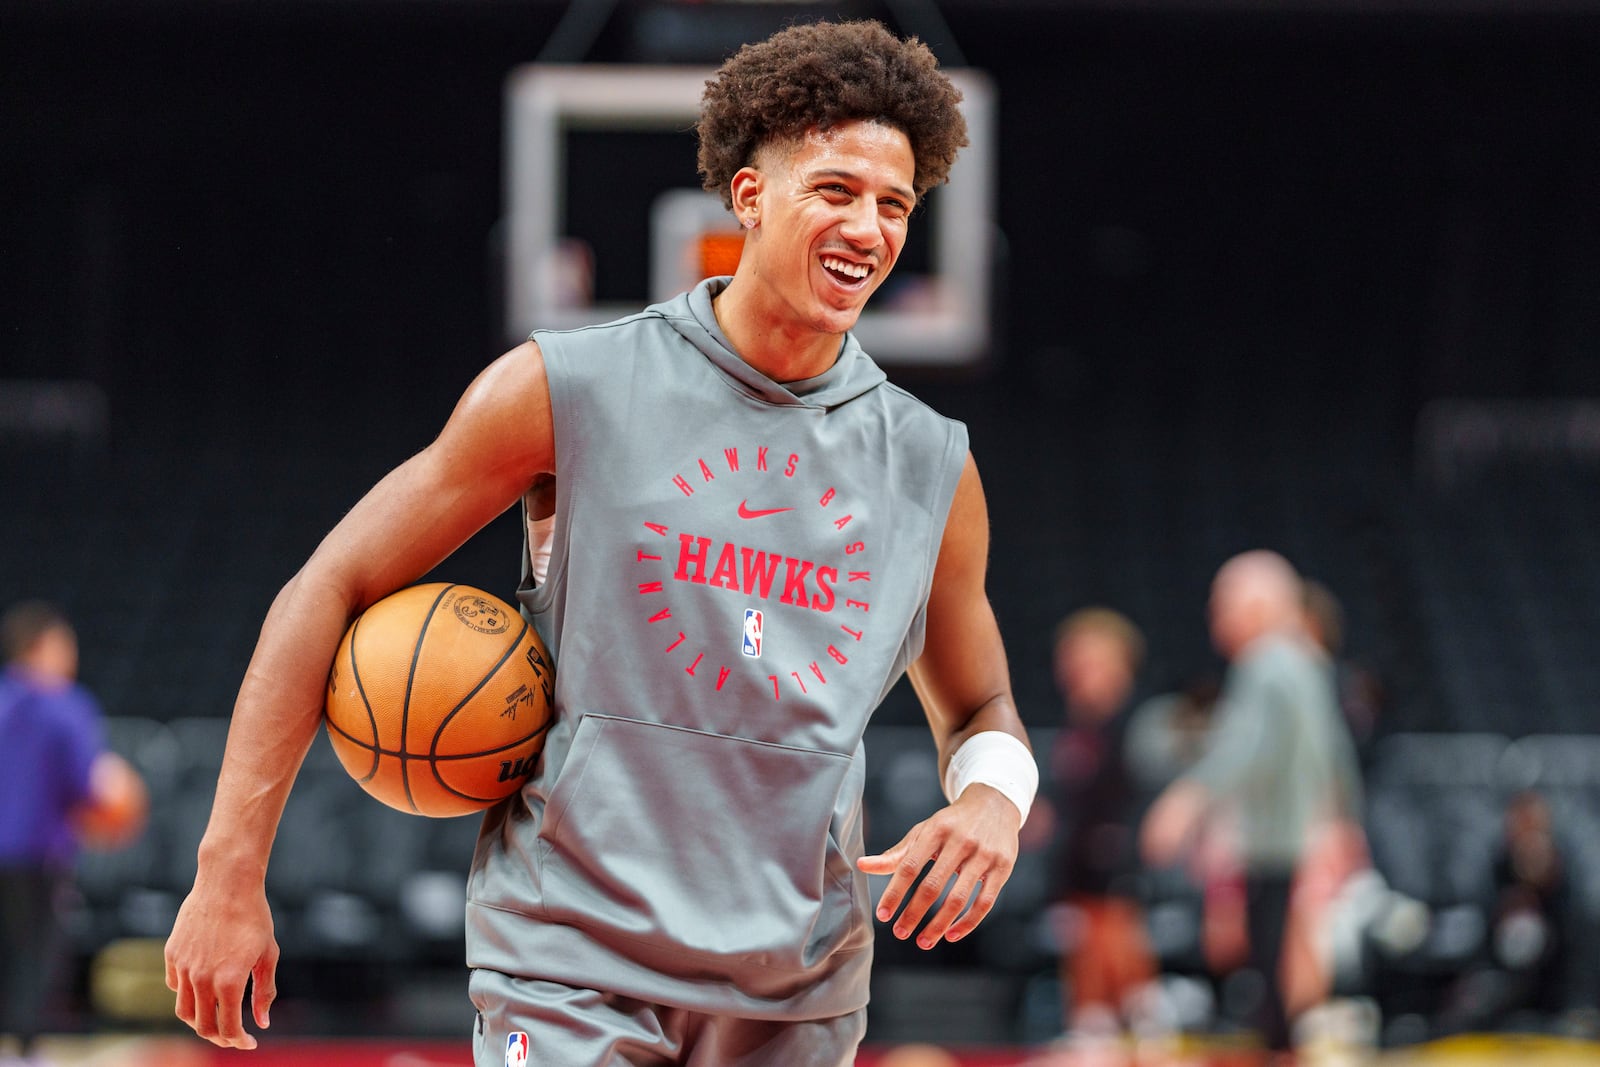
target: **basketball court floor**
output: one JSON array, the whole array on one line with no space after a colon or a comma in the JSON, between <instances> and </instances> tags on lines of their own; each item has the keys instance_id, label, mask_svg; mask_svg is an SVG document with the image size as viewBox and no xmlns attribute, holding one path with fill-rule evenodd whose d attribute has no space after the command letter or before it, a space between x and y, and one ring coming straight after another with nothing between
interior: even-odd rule
<instances>
[{"instance_id":1,"label":"basketball court floor","mask_svg":"<svg viewBox=\"0 0 1600 1067\"><path fill-rule=\"evenodd\" d=\"M267 1040L254 1052L216 1050L194 1038L130 1036L47 1038L39 1049L51 1067L473 1067L465 1042L356 1040L316 1041L297 1039ZM956 1049L954 1062L934 1053L914 1057L908 1047L864 1049L855 1067L1059 1067L1268 1067L1259 1050L1187 1040L1135 1048L1063 1049ZM1303 1050L1293 1067L1600 1067L1600 1044L1536 1037L1466 1035L1399 1050L1379 1051L1331 1047Z\"/></svg>"}]
</instances>

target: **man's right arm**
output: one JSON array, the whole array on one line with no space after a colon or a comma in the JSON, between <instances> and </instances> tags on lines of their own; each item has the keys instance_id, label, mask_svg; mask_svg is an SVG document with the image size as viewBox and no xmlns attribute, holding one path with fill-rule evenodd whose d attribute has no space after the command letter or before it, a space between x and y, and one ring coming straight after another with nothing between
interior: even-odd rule
<instances>
[{"instance_id":1,"label":"man's right arm","mask_svg":"<svg viewBox=\"0 0 1600 1067\"><path fill-rule=\"evenodd\" d=\"M269 611L236 702L210 820L200 845L195 886L180 911L166 949L167 984L178 994L176 1012L199 1035L222 1047L254 1048L256 1039L243 1029L241 1005L247 978L253 980L253 1012L262 1028L275 992L277 948L263 886L275 833L296 773L320 726L326 675L348 622L376 600L419 579L520 498L539 475L554 472L554 434L542 354L531 342L512 350L485 369L466 390L437 440L382 479L332 530L297 574L282 588Z\"/></svg>"},{"instance_id":2,"label":"man's right arm","mask_svg":"<svg viewBox=\"0 0 1600 1067\"><path fill-rule=\"evenodd\" d=\"M1146 862L1159 867L1173 864L1190 847L1208 812L1220 801L1236 794L1249 774L1259 768L1267 737L1280 717L1270 714L1265 703L1270 699L1261 686L1250 663L1235 663L1229 670L1227 684L1214 712L1201 759L1165 788L1146 812L1141 829L1141 851Z\"/></svg>"},{"instance_id":3,"label":"man's right arm","mask_svg":"<svg viewBox=\"0 0 1600 1067\"><path fill-rule=\"evenodd\" d=\"M1247 658L1230 665L1226 683L1213 713L1214 719L1200 759L1182 776L1205 787L1214 799L1236 798L1254 782L1284 765L1293 717L1291 701L1281 678L1261 658Z\"/></svg>"}]
</instances>

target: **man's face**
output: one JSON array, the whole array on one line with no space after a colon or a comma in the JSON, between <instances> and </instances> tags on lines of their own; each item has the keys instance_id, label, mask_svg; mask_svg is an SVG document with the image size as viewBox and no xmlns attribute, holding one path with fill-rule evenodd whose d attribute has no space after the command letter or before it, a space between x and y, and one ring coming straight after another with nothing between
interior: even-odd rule
<instances>
[{"instance_id":1,"label":"man's face","mask_svg":"<svg viewBox=\"0 0 1600 1067\"><path fill-rule=\"evenodd\" d=\"M1110 633L1086 628L1062 639L1056 650L1057 684L1074 714L1093 720L1108 718L1122 708L1132 688L1133 678L1128 651L1120 639Z\"/></svg>"},{"instance_id":2,"label":"man's face","mask_svg":"<svg viewBox=\"0 0 1600 1067\"><path fill-rule=\"evenodd\" d=\"M1236 584L1220 578L1213 586L1208 606L1209 626L1214 647L1225 659L1232 659L1248 640L1249 621Z\"/></svg>"},{"instance_id":3,"label":"man's face","mask_svg":"<svg viewBox=\"0 0 1600 1067\"><path fill-rule=\"evenodd\" d=\"M79 651L75 631L66 627L57 626L44 631L25 654L24 661L37 679L52 685L65 685L75 680L78 674L79 662Z\"/></svg>"},{"instance_id":4,"label":"man's face","mask_svg":"<svg viewBox=\"0 0 1600 1067\"><path fill-rule=\"evenodd\" d=\"M811 130L797 143L770 145L759 154L757 169L762 173L758 235L747 243L745 255L754 258L755 276L797 324L822 333L842 333L853 327L867 300L889 274L905 242L913 198L915 161L908 137L898 129L875 122L852 121L825 131Z\"/></svg>"},{"instance_id":5,"label":"man's face","mask_svg":"<svg viewBox=\"0 0 1600 1067\"><path fill-rule=\"evenodd\" d=\"M1272 590L1264 587L1247 574L1230 574L1219 577L1213 585L1208 607L1209 620L1213 646L1225 659L1232 660L1257 639L1278 627L1282 616L1281 602L1272 596Z\"/></svg>"}]
</instances>

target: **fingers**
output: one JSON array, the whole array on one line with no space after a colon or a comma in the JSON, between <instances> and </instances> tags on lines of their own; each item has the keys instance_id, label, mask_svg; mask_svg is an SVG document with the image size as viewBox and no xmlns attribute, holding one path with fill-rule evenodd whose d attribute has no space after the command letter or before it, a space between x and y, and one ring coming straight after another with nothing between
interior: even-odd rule
<instances>
[{"instance_id":1,"label":"fingers","mask_svg":"<svg viewBox=\"0 0 1600 1067\"><path fill-rule=\"evenodd\" d=\"M973 849L957 867L941 854L913 893L909 904L896 923L895 932L902 939L908 936L937 903L937 908L917 935L917 945L928 950L941 940L956 941L970 933L989 913L1011 871L1011 863L982 849Z\"/></svg>"},{"instance_id":2,"label":"fingers","mask_svg":"<svg viewBox=\"0 0 1600 1067\"><path fill-rule=\"evenodd\" d=\"M193 1029L197 1035L222 1048L254 1049L257 1043L255 1037L243 1029L242 1006L244 991L243 979L218 981L214 984L201 981L190 981L180 976L177 990L178 996L175 1012L178 1018Z\"/></svg>"},{"instance_id":3,"label":"fingers","mask_svg":"<svg viewBox=\"0 0 1600 1067\"><path fill-rule=\"evenodd\" d=\"M896 937L903 940L912 936L933 907L937 904L946 887L958 873L961 858L947 851L934 856L932 864L910 893L895 922L894 931ZM920 948L928 949L937 943L942 930L935 932L931 925L916 936ZM902 872L908 864L901 864Z\"/></svg>"},{"instance_id":4,"label":"fingers","mask_svg":"<svg viewBox=\"0 0 1600 1067\"><path fill-rule=\"evenodd\" d=\"M258 1027L265 1029L270 1028L269 1010L276 997L275 970L277 959L277 949L275 944L271 951L259 961L252 973L252 1008L254 1019Z\"/></svg>"},{"instance_id":5,"label":"fingers","mask_svg":"<svg viewBox=\"0 0 1600 1067\"><path fill-rule=\"evenodd\" d=\"M244 998L246 977L253 978L252 1004L255 1021L262 1028L268 1027L268 1009L276 996L275 969L277 951L275 943L269 955L262 958L250 973L235 975L197 976L187 971L169 955L167 962L167 986L176 993L175 1015L199 1036L222 1048L253 1049L257 1046L257 1039L244 1029L242 1004Z\"/></svg>"},{"instance_id":6,"label":"fingers","mask_svg":"<svg viewBox=\"0 0 1600 1067\"><path fill-rule=\"evenodd\" d=\"M879 921L888 922L900 908L902 901L920 874L925 862L925 856L914 849L923 824L916 826L897 844L879 856L864 857L857 863L863 871L870 874L887 874L892 878L881 895L876 913ZM908 934L901 934L897 925L897 935L903 939Z\"/></svg>"},{"instance_id":7,"label":"fingers","mask_svg":"<svg viewBox=\"0 0 1600 1067\"><path fill-rule=\"evenodd\" d=\"M901 843L882 854L862 857L857 860L857 867L865 873L885 875L892 873L899 858L899 853L904 847L904 842Z\"/></svg>"},{"instance_id":8,"label":"fingers","mask_svg":"<svg viewBox=\"0 0 1600 1067\"><path fill-rule=\"evenodd\" d=\"M943 903L928 922L918 937L919 947L929 948L947 936L947 932L963 913L983 883L976 875L964 870L957 870Z\"/></svg>"},{"instance_id":9,"label":"fingers","mask_svg":"<svg viewBox=\"0 0 1600 1067\"><path fill-rule=\"evenodd\" d=\"M217 998L213 1001L215 1026L209 1033L196 1028L200 1035L221 1046L245 1049L256 1048L256 1039L243 1028L243 1015L244 983L242 979L236 982L230 980L217 986Z\"/></svg>"},{"instance_id":10,"label":"fingers","mask_svg":"<svg viewBox=\"0 0 1600 1067\"><path fill-rule=\"evenodd\" d=\"M176 1016L187 1025L193 1026L193 1020L195 1016L194 1005L194 992L191 984L176 977L170 977L168 984L177 994L175 1009Z\"/></svg>"},{"instance_id":11,"label":"fingers","mask_svg":"<svg viewBox=\"0 0 1600 1067\"><path fill-rule=\"evenodd\" d=\"M165 949L167 986L176 992L175 1015L201 1037L222 1048L256 1049L258 1039L245 1029L244 1003L248 985L253 1020L260 1029L269 1026L269 1010L277 995L275 973L280 954L273 932L271 913L259 882L242 886L201 886L197 879L197 887L181 907Z\"/></svg>"},{"instance_id":12,"label":"fingers","mask_svg":"<svg viewBox=\"0 0 1600 1067\"><path fill-rule=\"evenodd\" d=\"M993 874L986 878L977 882L977 894L970 907L963 916L956 912L952 913L951 918L955 920L944 935L946 940L953 942L960 940L975 929L990 912L998 898L1000 888L1009 876L1009 870L1005 875Z\"/></svg>"},{"instance_id":13,"label":"fingers","mask_svg":"<svg viewBox=\"0 0 1600 1067\"><path fill-rule=\"evenodd\" d=\"M889 873L890 883L878 898L877 921L894 921L894 935L903 941L917 932L917 946L928 950L942 940L957 941L971 932L988 915L1011 873L1011 859L974 843L947 841L945 847L931 853L911 835L882 855L866 857L858 864L868 873Z\"/></svg>"},{"instance_id":14,"label":"fingers","mask_svg":"<svg viewBox=\"0 0 1600 1067\"><path fill-rule=\"evenodd\" d=\"M870 873L891 873L891 879L880 899L877 917L886 922L893 916L895 936L903 940L916 934L918 946L929 950L941 940L954 941L966 936L989 914L1017 859L1020 811L1004 794L981 784L965 790L956 802L913 828L900 843L862 868Z\"/></svg>"}]
</instances>

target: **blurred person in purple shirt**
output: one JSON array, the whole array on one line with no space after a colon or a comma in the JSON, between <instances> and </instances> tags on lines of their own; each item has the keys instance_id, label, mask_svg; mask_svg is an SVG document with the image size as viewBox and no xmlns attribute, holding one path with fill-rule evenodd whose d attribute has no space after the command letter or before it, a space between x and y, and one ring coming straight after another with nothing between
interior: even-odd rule
<instances>
[{"instance_id":1,"label":"blurred person in purple shirt","mask_svg":"<svg viewBox=\"0 0 1600 1067\"><path fill-rule=\"evenodd\" d=\"M82 845L110 847L128 842L142 828L147 800L139 775L124 760L104 748L100 704L77 682L78 648L76 634L67 617L53 605L32 600L14 605L0 619L0 654L5 659L0 681L0 1033L15 1037L21 1062L28 1062L36 1038L59 947L56 901Z\"/></svg>"}]
</instances>

